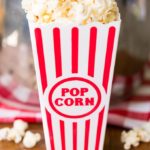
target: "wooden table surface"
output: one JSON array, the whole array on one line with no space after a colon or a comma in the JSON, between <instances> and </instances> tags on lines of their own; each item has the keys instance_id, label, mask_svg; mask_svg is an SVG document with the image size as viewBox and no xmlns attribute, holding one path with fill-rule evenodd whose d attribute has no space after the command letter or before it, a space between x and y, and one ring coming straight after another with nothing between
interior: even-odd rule
<instances>
[{"instance_id":1,"label":"wooden table surface","mask_svg":"<svg viewBox=\"0 0 150 150\"><path fill-rule=\"evenodd\" d=\"M123 146L120 141L120 136L121 132L123 129L111 126L108 126L107 129L106 137L105 141L105 145L104 150L123 150ZM37 132L41 133L42 137L42 139L40 143L38 143L38 145L34 148L29 150L46 150L44 141L42 125L40 124L30 124L30 130L34 131L32 132ZM23 146L22 144L15 144L12 142L0 142L0 150L26 150ZM136 148L131 149L133 150L150 150L150 143L148 144L142 144L138 147ZM10 124L9 124L0 124L0 128L8 126L12 127L11 126Z\"/></svg>"}]
</instances>

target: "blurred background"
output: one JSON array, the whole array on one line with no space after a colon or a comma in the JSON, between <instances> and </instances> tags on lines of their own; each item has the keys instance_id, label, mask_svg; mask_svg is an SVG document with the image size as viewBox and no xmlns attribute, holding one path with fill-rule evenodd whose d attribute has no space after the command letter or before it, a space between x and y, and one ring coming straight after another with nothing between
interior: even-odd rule
<instances>
[{"instance_id":1,"label":"blurred background","mask_svg":"<svg viewBox=\"0 0 150 150\"><path fill-rule=\"evenodd\" d=\"M111 106L109 114L108 123L111 124L123 127L131 128L144 122L150 121L150 50L150 0L118 0L118 4L121 12L122 24L119 44L116 63L114 81L113 79L113 84L111 100ZM41 118L38 101L37 87L36 83L32 51L28 26L25 14L21 7L21 0L0 0L0 122L6 123L11 122L16 118L20 118L30 122L41 122ZM145 116L141 116L137 111L140 108L146 111ZM113 128L113 131L120 133L121 132ZM112 119L119 116L120 120ZM126 106L120 111L121 106ZM30 113L30 110L35 111L35 113ZM108 150L110 150L108 139ZM5 111L5 115L1 115ZM111 131L111 126L108 130ZM111 150L118 148L115 147ZM130 108L132 108L132 113Z\"/></svg>"},{"instance_id":2,"label":"blurred background","mask_svg":"<svg viewBox=\"0 0 150 150\"><path fill-rule=\"evenodd\" d=\"M21 0L0 0L0 46L1 50L0 55L0 74L10 74L19 82L30 88L36 88L35 74L34 71L32 53L28 25L24 12L21 7ZM150 41L150 29L149 31L150 23L150 9L148 9L150 6L150 1L146 0L117 0L120 8L122 19L122 25L119 45L116 64L115 72L115 76L117 76L128 79L133 76L141 73L145 64L149 61ZM127 95L131 94L133 87L128 82L128 88L124 89L125 85L115 84L113 91L113 97ZM113 82L118 82L119 78L115 78ZM136 86L138 86L140 81L136 81Z\"/></svg>"}]
</instances>

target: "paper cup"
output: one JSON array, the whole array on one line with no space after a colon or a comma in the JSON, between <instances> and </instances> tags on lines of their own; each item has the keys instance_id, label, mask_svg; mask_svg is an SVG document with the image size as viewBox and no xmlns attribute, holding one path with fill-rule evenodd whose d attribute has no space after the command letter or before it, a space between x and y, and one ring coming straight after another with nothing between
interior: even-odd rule
<instances>
[{"instance_id":1,"label":"paper cup","mask_svg":"<svg viewBox=\"0 0 150 150\"><path fill-rule=\"evenodd\" d=\"M76 25L59 25L54 23L47 25L37 25L29 22L30 28L31 38L37 78L43 122L47 150L103 150L103 145L106 125L109 105L112 82L115 61L120 27L120 21L116 21L105 25L98 23L92 23L84 26Z\"/></svg>"}]
</instances>

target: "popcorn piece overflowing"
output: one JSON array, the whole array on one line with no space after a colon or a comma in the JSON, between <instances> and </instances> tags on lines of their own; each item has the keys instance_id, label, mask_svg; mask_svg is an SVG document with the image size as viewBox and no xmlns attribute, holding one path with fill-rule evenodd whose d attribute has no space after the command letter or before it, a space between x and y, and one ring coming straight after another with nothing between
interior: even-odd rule
<instances>
[{"instance_id":1,"label":"popcorn piece overflowing","mask_svg":"<svg viewBox=\"0 0 150 150\"><path fill-rule=\"evenodd\" d=\"M127 150L131 149L132 146L135 147L139 146L140 142L150 142L150 122L146 124L145 124L140 128L135 128L127 132L125 131L122 132L121 138L121 142L124 143L124 149Z\"/></svg>"},{"instance_id":2,"label":"popcorn piece overflowing","mask_svg":"<svg viewBox=\"0 0 150 150\"><path fill-rule=\"evenodd\" d=\"M33 148L41 139L41 138L40 134L37 133L35 134L30 131L27 131L25 135L23 140L23 144L25 148Z\"/></svg>"},{"instance_id":3,"label":"popcorn piece overflowing","mask_svg":"<svg viewBox=\"0 0 150 150\"><path fill-rule=\"evenodd\" d=\"M114 0L23 0L22 2L22 6L25 11L27 14L27 18L31 21L38 23L47 24L53 22L65 24L68 23L74 23L82 25L89 24L87 23L93 22L110 23L108 22L116 21L120 19L119 10L117 4Z\"/></svg>"},{"instance_id":4,"label":"popcorn piece overflowing","mask_svg":"<svg viewBox=\"0 0 150 150\"><path fill-rule=\"evenodd\" d=\"M13 128L6 128L0 129L0 141L4 141L4 140L8 141L12 141L16 143L17 144L21 142L23 138L23 143L25 148L33 148L41 139L41 138L40 134L37 133L35 134L30 131L25 132L28 128L28 123L25 122L21 120L16 120L13 125Z\"/></svg>"}]
</instances>

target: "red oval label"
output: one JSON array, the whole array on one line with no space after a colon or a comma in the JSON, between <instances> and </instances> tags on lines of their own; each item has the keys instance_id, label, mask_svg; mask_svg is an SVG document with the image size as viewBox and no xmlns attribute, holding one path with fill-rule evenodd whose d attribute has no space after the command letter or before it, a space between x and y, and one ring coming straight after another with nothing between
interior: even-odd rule
<instances>
[{"instance_id":1,"label":"red oval label","mask_svg":"<svg viewBox=\"0 0 150 150\"><path fill-rule=\"evenodd\" d=\"M49 94L49 103L52 109L58 114L64 117L69 118L81 118L89 115L96 111L99 106L101 102L101 94L99 88L92 82L86 79L77 77L72 77L74 78L68 78L60 81L53 86Z\"/></svg>"}]
</instances>

